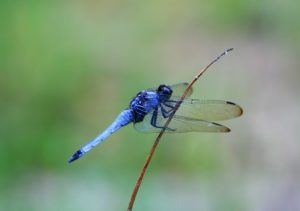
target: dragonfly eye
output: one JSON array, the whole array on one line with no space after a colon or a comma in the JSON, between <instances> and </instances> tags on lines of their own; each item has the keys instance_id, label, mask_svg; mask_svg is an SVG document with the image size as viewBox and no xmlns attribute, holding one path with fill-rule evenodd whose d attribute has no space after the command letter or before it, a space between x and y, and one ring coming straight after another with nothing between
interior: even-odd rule
<instances>
[{"instance_id":1,"label":"dragonfly eye","mask_svg":"<svg viewBox=\"0 0 300 211\"><path fill-rule=\"evenodd\" d=\"M158 93L162 95L170 97L171 96L173 91L172 90L170 86L164 85L160 85L157 90L157 94Z\"/></svg>"}]
</instances>

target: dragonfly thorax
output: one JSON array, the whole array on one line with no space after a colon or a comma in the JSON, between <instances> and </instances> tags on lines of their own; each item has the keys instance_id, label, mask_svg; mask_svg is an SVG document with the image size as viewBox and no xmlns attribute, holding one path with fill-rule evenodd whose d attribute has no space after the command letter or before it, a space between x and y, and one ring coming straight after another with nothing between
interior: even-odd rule
<instances>
[{"instance_id":1,"label":"dragonfly thorax","mask_svg":"<svg viewBox=\"0 0 300 211\"><path fill-rule=\"evenodd\" d=\"M144 117L151 111L158 106L159 102L158 96L156 92L152 91L145 90L140 92L132 99L132 100L130 103L130 108L132 111L135 124L137 122L143 121Z\"/></svg>"}]
</instances>

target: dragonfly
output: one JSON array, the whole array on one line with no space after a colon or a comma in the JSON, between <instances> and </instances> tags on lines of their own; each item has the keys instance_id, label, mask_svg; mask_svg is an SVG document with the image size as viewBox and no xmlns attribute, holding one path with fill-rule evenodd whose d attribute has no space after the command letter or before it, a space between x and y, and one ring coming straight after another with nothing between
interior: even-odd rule
<instances>
[{"instance_id":1,"label":"dragonfly","mask_svg":"<svg viewBox=\"0 0 300 211\"><path fill-rule=\"evenodd\" d=\"M139 92L131 101L128 108L122 111L112 124L106 129L72 155L67 162L71 163L81 157L122 127L132 123L137 131L147 133L157 133L164 129L168 133L202 132L230 132L230 128L215 122L234 118L242 115L243 111L241 107L233 102L221 100L202 100L189 98L192 93L192 88L187 94L185 99L180 102L180 107L176 109L177 103L189 84L185 82L172 85L161 84L156 88L147 89ZM165 129L164 126L171 114L174 117Z\"/></svg>"}]
</instances>

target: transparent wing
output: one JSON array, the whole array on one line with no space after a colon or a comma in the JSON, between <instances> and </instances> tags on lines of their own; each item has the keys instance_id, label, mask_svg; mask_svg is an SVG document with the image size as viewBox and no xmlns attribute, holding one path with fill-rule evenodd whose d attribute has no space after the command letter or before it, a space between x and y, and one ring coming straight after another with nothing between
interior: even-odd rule
<instances>
[{"instance_id":1,"label":"transparent wing","mask_svg":"<svg viewBox=\"0 0 300 211\"><path fill-rule=\"evenodd\" d=\"M171 85L171 87L173 91L172 96L176 96L181 97L184 92L189 84L190 83L184 82L182 83L180 83ZM193 90L191 88L186 97L189 97L192 93Z\"/></svg>"},{"instance_id":2,"label":"transparent wing","mask_svg":"<svg viewBox=\"0 0 300 211\"><path fill-rule=\"evenodd\" d=\"M180 106L175 115L187 117L189 118L210 121L218 121L225 120L233 118L240 116L243 112L242 108L238 105L234 103L228 101L216 100L209 100L189 99L185 99ZM172 97L171 101L166 102L166 105L172 106L174 107L177 101L173 98Z\"/></svg>"},{"instance_id":3,"label":"transparent wing","mask_svg":"<svg viewBox=\"0 0 300 211\"><path fill-rule=\"evenodd\" d=\"M212 122L184 117L182 116L174 115L174 116L165 132L170 133L174 133L195 132L228 132L231 130L225 126ZM157 117L156 124L158 127L154 127L151 123L153 112L151 112L145 116L143 121L134 124L135 129L140 132L153 133L160 132L162 128L157 128L159 127L163 127L165 124L168 118L165 118L159 113Z\"/></svg>"}]
</instances>

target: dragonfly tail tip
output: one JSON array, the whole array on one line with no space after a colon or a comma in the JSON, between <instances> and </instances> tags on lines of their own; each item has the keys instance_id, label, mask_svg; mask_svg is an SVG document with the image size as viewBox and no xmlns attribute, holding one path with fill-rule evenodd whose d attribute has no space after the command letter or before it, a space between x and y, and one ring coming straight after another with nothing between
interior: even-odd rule
<instances>
[{"instance_id":1,"label":"dragonfly tail tip","mask_svg":"<svg viewBox=\"0 0 300 211\"><path fill-rule=\"evenodd\" d=\"M77 151L68 159L68 163L70 163L80 158L84 153L80 150Z\"/></svg>"}]
</instances>

